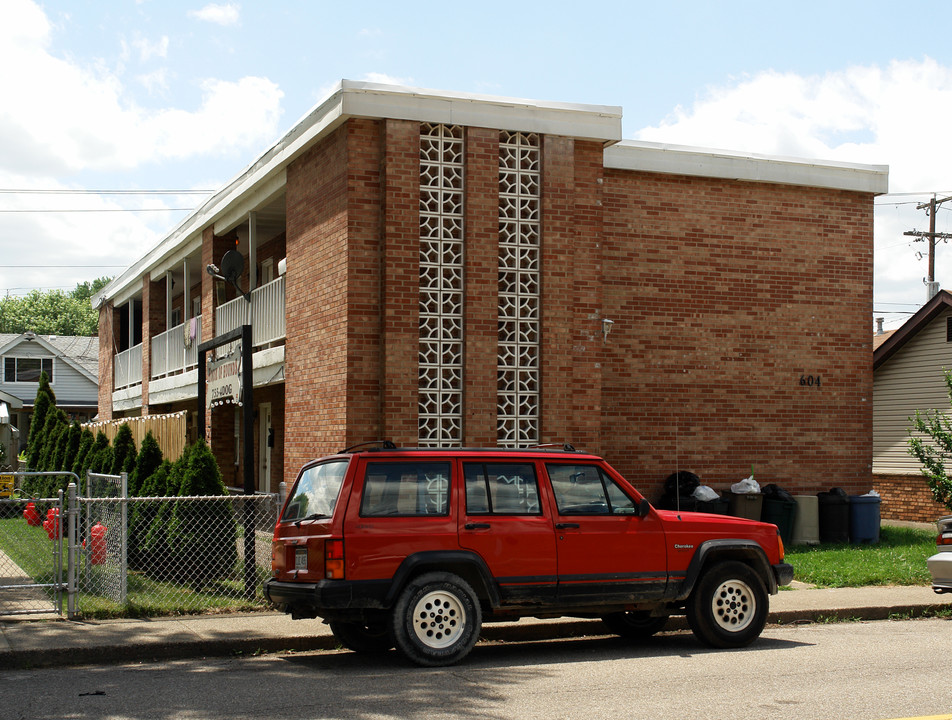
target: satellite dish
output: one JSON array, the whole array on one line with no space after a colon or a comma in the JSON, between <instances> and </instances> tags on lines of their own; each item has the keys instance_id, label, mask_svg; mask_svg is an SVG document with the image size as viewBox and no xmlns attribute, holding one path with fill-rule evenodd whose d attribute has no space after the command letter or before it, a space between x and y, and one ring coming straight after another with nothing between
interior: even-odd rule
<instances>
[{"instance_id":1,"label":"satellite dish","mask_svg":"<svg viewBox=\"0 0 952 720\"><path fill-rule=\"evenodd\" d=\"M244 270L244 259L240 252L236 250L229 250L223 255L220 268L222 276L234 285L236 285Z\"/></svg>"}]
</instances>

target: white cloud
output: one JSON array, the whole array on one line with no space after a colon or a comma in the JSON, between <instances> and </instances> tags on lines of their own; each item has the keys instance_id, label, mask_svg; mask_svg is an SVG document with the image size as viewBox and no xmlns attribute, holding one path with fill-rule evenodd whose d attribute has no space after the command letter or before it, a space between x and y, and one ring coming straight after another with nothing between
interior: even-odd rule
<instances>
[{"instance_id":1,"label":"white cloud","mask_svg":"<svg viewBox=\"0 0 952 720\"><path fill-rule=\"evenodd\" d=\"M13 172L70 172L130 168L161 160L229 154L242 150L256 149L276 136L283 92L267 78L247 77L234 81L207 79L202 82L201 106L193 109L170 108L148 109L137 106L115 73L101 66L84 67L50 54L50 25L32 3L14 0L0 16L0 66L20 68L4 77L3 90L8 101L0 105L0 168ZM167 77L161 70L138 79L153 91L167 89ZM161 54L167 46L167 38L157 43L139 43L140 52L150 55Z\"/></svg>"},{"instance_id":2,"label":"white cloud","mask_svg":"<svg viewBox=\"0 0 952 720\"><path fill-rule=\"evenodd\" d=\"M861 66L809 77L769 71L745 77L721 87L712 87L689 108L678 108L663 123L637 132L636 139L779 155L890 166L890 193L942 192L952 190L952 144L943 142L948 117L952 114L952 69L927 58L920 60L894 61L885 67ZM888 317L891 309L913 310L926 299L922 281L927 272L925 264L915 252L928 250L923 243L914 244L903 232L915 228L924 229L928 222L924 212L915 210L915 203L928 199L927 195L878 199L875 217L875 310ZM944 287L952 287L952 247L942 244L938 248L936 278ZM906 316L892 315L887 326L896 326ZM952 218L952 213L939 214L939 224ZM952 231L952 227L939 227L939 231Z\"/></svg>"},{"instance_id":3,"label":"white cloud","mask_svg":"<svg viewBox=\"0 0 952 720\"><path fill-rule=\"evenodd\" d=\"M189 11L188 16L197 19L213 23L224 26L236 25L240 19L240 6L232 3L226 4L217 4L211 3L198 10Z\"/></svg>"}]
</instances>

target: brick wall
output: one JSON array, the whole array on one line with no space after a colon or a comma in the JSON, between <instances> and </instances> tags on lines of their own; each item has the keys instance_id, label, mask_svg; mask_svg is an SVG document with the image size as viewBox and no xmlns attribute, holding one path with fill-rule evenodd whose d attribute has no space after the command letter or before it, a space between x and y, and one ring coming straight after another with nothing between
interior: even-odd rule
<instances>
[{"instance_id":1,"label":"brick wall","mask_svg":"<svg viewBox=\"0 0 952 720\"><path fill-rule=\"evenodd\" d=\"M795 493L810 493L836 486L861 494L871 488L872 361L869 322L872 274L872 197L829 190L606 170L603 312L615 321L604 364L602 451L620 470L649 492L660 492L663 478L678 468L695 471L705 483L720 489L753 473L760 484L775 483ZM812 376L812 386L799 383Z\"/></svg>"},{"instance_id":2,"label":"brick wall","mask_svg":"<svg viewBox=\"0 0 952 720\"><path fill-rule=\"evenodd\" d=\"M897 475L874 475L873 486L881 497L881 518L918 522L933 522L939 517L950 514L950 510L943 505L934 501L931 492L924 477L920 475L903 476Z\"/></svg>"}]
</instances>

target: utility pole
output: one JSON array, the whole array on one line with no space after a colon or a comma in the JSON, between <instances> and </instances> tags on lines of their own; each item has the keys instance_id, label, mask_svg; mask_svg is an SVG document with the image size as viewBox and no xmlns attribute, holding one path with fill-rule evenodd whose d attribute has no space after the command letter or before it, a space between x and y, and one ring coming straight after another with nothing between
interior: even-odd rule
<instances>
[{"instance_id":1,"label":"utility pole","mask_svg":"<svg viewBox=\"0 0 952 720\"><path fill-rule=\"evenodd\" d=\"M925 280L927 287L927 301L931 299L937 290L935 280L935 251L937 239L946 240L952 237L952 233L936 233L936 213L939 206L948 201L952 200L952 196L937 200L934 193L929 203L921 203L917 205L917 210L926 209L930 220L930 228L928 232L915 230L903 232L907 236L913 236L917 238L916 242L921 241L927 238L929 243L928 262L928 276Z\"/></svg>"}]
</instances>

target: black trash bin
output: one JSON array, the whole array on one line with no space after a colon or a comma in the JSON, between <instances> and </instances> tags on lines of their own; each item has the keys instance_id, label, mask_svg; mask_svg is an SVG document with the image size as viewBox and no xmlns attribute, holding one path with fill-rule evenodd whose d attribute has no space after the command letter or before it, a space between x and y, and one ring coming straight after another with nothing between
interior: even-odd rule
<instances>
[{"instance_id":1,"label":"black trash bin","mask_svg":"<svg viewBox=\"0 0 952 720\"><path fill-rule=\"evenodd\" d=\"M849 496L840 488L834 488L829 491L817 493L818 501L818 514L820 539L821 543L848 543L850 539L850 505Z\"/></svg>"},{"instance_id":2,"label":"black trash bin","mask_svg":"<svg viewBox=\"0 0 952 720\"><path fill-rule=\"evenodd\" d=\"M762 492L764 496L762 507L761 521L777 526L783 542L786 546L792 544L793 531L797 508L797 502L790 493L772 484L764 487Z\"/></svg>"}]
</instances>

